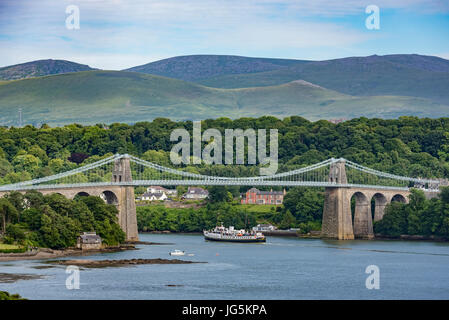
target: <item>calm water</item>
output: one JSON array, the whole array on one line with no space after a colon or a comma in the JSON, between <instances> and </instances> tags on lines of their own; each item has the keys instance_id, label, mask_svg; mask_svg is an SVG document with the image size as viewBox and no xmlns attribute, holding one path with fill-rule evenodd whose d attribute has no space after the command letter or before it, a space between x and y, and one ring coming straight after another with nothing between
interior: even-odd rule
<instances>
[{"instance_id":1,"label":"calm water","mask_svg":"<svg viewBox=\"0 0 449 320\"><path fill-rule=\"evenodd\" d=\"M63 266L46 269L34 268L45 265L40 261L0 262L0 273L16 273L44 275L42 280L23 280L13 283L0 283L0 289L19 294L29 299L449 299L449 243L390 241L330 241L273 237L268 237L267 244L245 244L206 242L201 235L163 235L141 234L139 239L146 241L174 243L170 245L138 245L139 250L80 257L74 259L170 258L168 252L174 249L180 249L196 255L180 257L182 259L208 262L204 264L178 265L143 265L128 267L80 270L80 290L67 290L65 284L67 275ZM365 284L367 276L365 269L368 265L377 265L380 270L380 290L367 290ZM179 285L174 288L166 285Z\"/></svg>"}]
</instances>

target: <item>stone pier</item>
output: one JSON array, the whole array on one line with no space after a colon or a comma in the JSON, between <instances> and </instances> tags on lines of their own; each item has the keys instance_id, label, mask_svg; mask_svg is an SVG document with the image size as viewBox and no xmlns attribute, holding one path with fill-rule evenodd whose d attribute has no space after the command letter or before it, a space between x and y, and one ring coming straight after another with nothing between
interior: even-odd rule
<instances>
[{"instance_id":1,"label":"stone pier","mask_svg":"<svg viewBox=\"0 0 449 320\"><path fill-rule=\"evenodd\" d=\"M125 231L127 241L137 241L138 239L137 221L134 188L133 186L120 186L121 189L119 202L119 218L118 216L119 223L123 231ZM115 162L112 177L112 182L132 182L132 177L129 157L124 156Z\"/></svg>"},{"instance_id":2,"label":"stone pier","mask_svg":"<svg viewBox=\"0 0 449 320\"><path fill-rule=\"evenodd\" d=\"M374 200L374 221L382 220L386 205L392 201L398 201L408 203L409 191L368 188L349 187L326 187L325 192L325 201L324 205L321 237L326 238L344 240L350 240L355 238L368 239L374 238L372 210L371 209L371 201ZM342 160L331 165L329 175L329 182L340 184L348 184L347 179L345 165L345 161ZM351 204L351 199L355 197L355 204L354 215L352 215Z\"/></svg>"}]
</instances>

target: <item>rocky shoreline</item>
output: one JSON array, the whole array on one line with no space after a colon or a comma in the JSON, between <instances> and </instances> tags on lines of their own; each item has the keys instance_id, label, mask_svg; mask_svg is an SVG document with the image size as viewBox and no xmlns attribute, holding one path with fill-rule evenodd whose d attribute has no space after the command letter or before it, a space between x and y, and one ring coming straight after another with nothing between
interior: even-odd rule
<instances>
[{"instance_id":1,"label":"rocky shoreline","mask_svg":"<svg viewBox=\"0 0 449 320\"><path fill-rule=\"evenodd\" d=\"M25 260L38 260L51 259L63 257L76 256L85 256L94 254L99 253L104 253L117 252L127 250L137 250L134 244L124 244L117 246L112 246L99 249L91 250L82 250L74 248L70 248L58 250L56 250L45 248L40 248L29 252L21 253L4 253L0 254L0 262L10 261Z\"/></svg>"},{"instance_id":2,"label":"rocky shoreline","mask_svg":"<svg viewBox=\"0 0 449 320\"><path fill-rule=\"evenodd\" d=\"M153 259L128 259L106 260L64 260L48 261L47 263L51 264L66 265L71 265L88 268L93 268L116 267L123 267L135 265L150 264L182 264L203 263L207 263L205 262L189 261L185 260L173 259L167 259L155 258Z\"/></svg>"},{"instance_id":3,"label":"rocky shoreline","mask_svg":"<svg viewBox=\"0 0 449 320\"><path fill-rule=\"evenodd\" d=\"M413 235L400 235L399 237L395 236L390 236L378 234L375 234L375 240L398 240L417 241L444 242L448 242L449 240L449 239L443 237L433 236Z\"/></svg>"},{"instance_id":4,"label":"rocky shoreline","mask_svg":"<svg viewBox=\"0 0 449 320\"><path fill-rule=\"evenodd\" d=\"M20 280L30 280L41 279L44 277L40 275L30 274L24 274L4 273L0 273L0 283L12 283L16 282Z\"/></svg>"}]
</instances>

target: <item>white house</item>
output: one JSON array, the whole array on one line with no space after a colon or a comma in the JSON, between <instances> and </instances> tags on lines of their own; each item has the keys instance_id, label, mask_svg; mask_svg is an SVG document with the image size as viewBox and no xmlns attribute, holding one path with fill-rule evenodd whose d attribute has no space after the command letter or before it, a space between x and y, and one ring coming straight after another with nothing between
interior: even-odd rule
<instances>
[{"instance_id":1,"label":"white house","mask_svg":"<svg viewBox=\"0 0 449 320\"><path fill-rule=\"evenodd\" d=\"M196 200L204 199L208 197L209 193L208 191L202 188L198 187L189 187L188 190L183 196L185 199Z\"/></svg>"},{"instance_id":2,"label":"white house","mask_svg":"<svg viewBox=\"0 0 449 320\"><path fill-rule=\"evenodd\" d=\"M276 227L270 224L258 224L257 226L253 227L253 230L256 231L272 231L278 228L276 228Z\"/></svg>"},{"instance_id":3,"label":"white house","mask_svg":"<svg viewBox=\"0 0 449 320\"><path fill-rule=\"evenodd\" d=\"M147 192L150 193L165 193L167 196L170 195L176 196L177 194L177 190L175 189L169 189L159 186L149 186L151 187L147 187Z\"/></svg>"},{"instance_id":4,"label":"white house","mask_svg":"<svg viewBox=\"0 0 449 320\"><path fill-rule=\"evenodd\" d=\"M168 198L166 194L163 192L147 192L142 195L141 200L150 201L162 201L167 199Z\"/></svg>"}]
</instances>

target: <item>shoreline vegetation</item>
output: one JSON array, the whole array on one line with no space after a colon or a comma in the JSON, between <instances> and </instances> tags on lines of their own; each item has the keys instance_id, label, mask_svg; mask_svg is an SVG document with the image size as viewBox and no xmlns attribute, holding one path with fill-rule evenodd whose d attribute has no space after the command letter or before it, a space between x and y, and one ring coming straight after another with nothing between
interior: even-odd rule
<instances>
[{"instance_id":1,"label":"shoreline vegetation","mask_svg":"<svg viewBox=\"0 0 449 320\"><path fill-rule=\"evenodd\" d=\"M118 252L128 250L139 250L134 246L139 245L170 245L173 243L165 243L142 241L134 241L130 242L126 242L119 245L111 246L104 246L103 248L97 249L83 250L76 248L71 247L63 249L59 249L39 248L23 253L0 253L0 262L10 261L29 260L41 260L59 258L66 257L83 256L87 256L99 253L107 253Z\"/></svg>"},{"instance_id":2,"label":"shoreline vegetation","mask_svg":"<svg viewBox=\"0 0 449 320\"><path fill-rule=\"evenodd\" d=\"M24 298L23 298L18 294L11 294L5 291L0 291L0 301L7 300L28 300Z\"/></svg>"},{"instance_id":3,"label":"shoreline vegetation","mask_svg":"<svg viewBox=\"0 0 449 320\"><path fill-rule=\"evenodd\" d=\"M0 261L17 257L22 257L26 259L50 257L64 255L68 252L75 254L82 250L73 249L77 243L77 239L83 231L96 232L102 239L102 250L112 250L125 246L125 234L118 224L117 209L114 205L108 205L99 197L88 196L69 199L59 194L44 195L39 192L32 190L23 194L16 192L9 193L0 199L1 232L0 237Z\"/></svg>"},{"instance_id":4,"label":"shoreline vegetation","mask_svg":"<svg viewBox=\"0 0 449 320\"><path fill-rule=\"evenodd\" d=\"M100 249L88 250L84 250L73 248L58 249L40 248L33 250L29 252L21 253L0 253L0 262L10 261L27 260L41 260L57 258L65 257L80 256L86 256L95 254L100 253L105 253L118 252L126 250L137 250L133 244L122 244L118 246L113 246L105 247Z\"/></svg>"}]
</instances>

